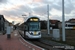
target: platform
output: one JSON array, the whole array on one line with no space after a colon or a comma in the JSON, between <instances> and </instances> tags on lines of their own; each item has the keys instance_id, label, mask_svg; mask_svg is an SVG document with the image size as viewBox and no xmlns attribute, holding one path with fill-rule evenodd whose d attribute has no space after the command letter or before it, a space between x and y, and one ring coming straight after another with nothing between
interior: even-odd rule
<instances>
[{"instance_id":1,"label":"platform","mask_svg":"<svg viewBox=\"0 0 75 50\"><path fill-rule=\"evenodd\" d=\"M45 50L39 47L35 46L34 46L28 43L22 39L17 30L15 30L12 34L10 39L7 39L7 34L3 35L0 35L0 50Z\"/></svg>"}]
</instances>

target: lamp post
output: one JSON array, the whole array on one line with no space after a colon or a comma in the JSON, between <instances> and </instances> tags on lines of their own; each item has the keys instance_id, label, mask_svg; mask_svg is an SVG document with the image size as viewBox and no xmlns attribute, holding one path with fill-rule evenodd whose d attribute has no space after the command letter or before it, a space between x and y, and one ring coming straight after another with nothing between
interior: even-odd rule
<instances>
[{"instance_id":1,"label":"lamp post","mask_svg":"<svg viewBox=\"0 0 75 50\"><path fill-rule=\"evenodd\" d=\"M28 16L26 15L21 15L24 16ZM25 17L22 18L25 20Z\"/></svg>"},{"instance_id":2,"label":"lamp post","mask_svg":"<svg viewBox=\"0 0 75 50\"><path fill-rule=\"evenodd\" d=\"M25 25L23 25L24 27L23 31L24 29L24 37L25 35ZM26 17L23 17L24 21ZM21 15L24 16L28 16L26 15Z\"/></svg>"},{"instance_id":3,"label":"lamp post","mask_svg":"<svg viewBox=\"0 0 75 50\"><path fill-rule=\"evenodd\" d=\"M63 32L62 36L64 42L65 40L65 23L64 12L64 0L62 0L62 34Z\"/></svg>"}]
</instances>

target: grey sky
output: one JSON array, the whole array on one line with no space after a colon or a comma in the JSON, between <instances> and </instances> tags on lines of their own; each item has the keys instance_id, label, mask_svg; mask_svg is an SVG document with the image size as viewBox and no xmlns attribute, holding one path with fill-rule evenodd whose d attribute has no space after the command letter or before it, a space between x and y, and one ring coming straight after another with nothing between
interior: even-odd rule
<instances>
[{"instance_id":1,"label":"grey sky","mask_svg":"<svg viewBox=\"0 0 75 50\"><path fill-rule=\"evenodd\" d=\"M36 16L39 16L41 20L47 20L47 4L49 4L50 9L49 9L50 15L51 16L50 19L56 19L62 21L62 0L17 0L16 2L15 0L10 0L9 2L8 0L0 0L1 5L0 6L1 9L0 9L0 14L3 14L5 16L5 18L8 17L12 19L13 22L13 18L12 17L15 17L21 21L20 18L22 18L22 16L21 15L26 14L28 16L29 13L31 13L31 15L36 15ZM75 17L74 17L75 15L74 15L75 14L75 0L65 0L65 4L64 5L65 5L65 20L69 20L70 18L75 18ZM6 5L5 3L7 3ZM69 17L68 19L67 17ZM11 16L13 16L11 17ZM18 18L19 17L19 18Z\"/></svg>"}]
</instances>

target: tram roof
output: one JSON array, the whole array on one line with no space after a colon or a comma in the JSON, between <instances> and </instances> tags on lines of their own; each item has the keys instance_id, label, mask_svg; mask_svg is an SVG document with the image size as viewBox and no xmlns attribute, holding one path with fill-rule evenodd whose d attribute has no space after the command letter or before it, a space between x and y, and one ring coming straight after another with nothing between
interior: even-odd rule
<instances>
[{"instance_id":1,"label":"tram roof","mask_svg":"<svg viewBox=\"0 0 75 50\"><path fill-rule=\"evenodd\" d=\"M31 16L27 17L24 21L25 22L30 18L35 17L39 19L39 17L37 16Z\"/></svg>"}]
</instances>

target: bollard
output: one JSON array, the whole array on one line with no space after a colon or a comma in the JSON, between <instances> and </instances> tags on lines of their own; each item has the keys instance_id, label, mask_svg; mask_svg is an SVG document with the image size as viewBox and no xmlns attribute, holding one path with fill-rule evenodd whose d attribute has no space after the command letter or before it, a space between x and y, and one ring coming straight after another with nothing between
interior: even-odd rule
<instances>
[{"instance_id":1,"label":"bollard","mask_svg":"<svg viewBox=\"0 0 75 50\"><path fill-rule=\"evenodd\" d=\"M11 34L11 37L13 37L13 31Z\"/></svg>"},{"instance_id":2,"label":"bollard","mask_svg":"<svg viewBox=\"0 0 75 50\"><path fill-rule=\"evenodd\" d=\"M13 26L11 26L11 37L13 37Z\"/></svg>"},{"instance_id":3,"label":"bollard","mask_svg":"<svg viewBox=\"0 0 75 50\"><path fill-rule=\"evenodd\" d=\"M7 29L7 39L10 39L11 37L11 27L8 26Z\"/></svg>"},{"instance_id":4,"label":"bollard","mask_svg":"<svg viewBox=\"0 0 75 50\"><path fill-rule=\"evenodd\" d=\"M13 37L13 29L11 27L11 37Z\"/></svg>"}]
</instances>

